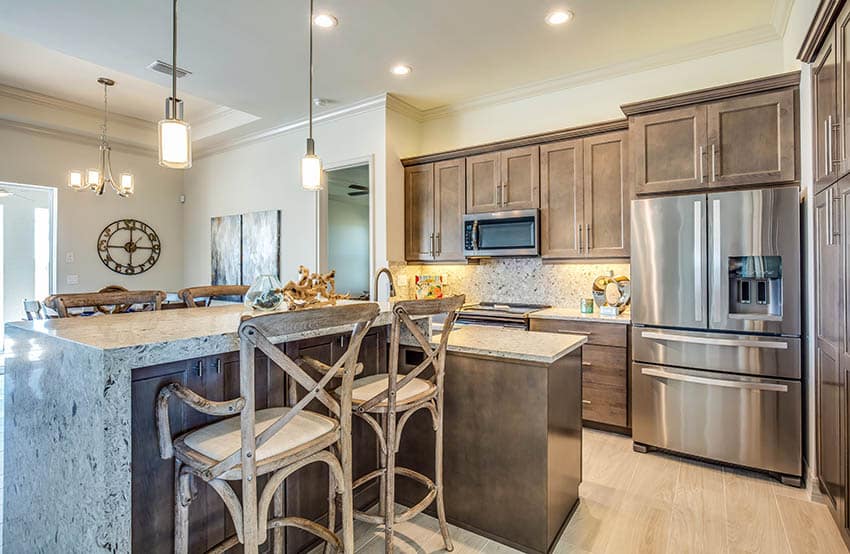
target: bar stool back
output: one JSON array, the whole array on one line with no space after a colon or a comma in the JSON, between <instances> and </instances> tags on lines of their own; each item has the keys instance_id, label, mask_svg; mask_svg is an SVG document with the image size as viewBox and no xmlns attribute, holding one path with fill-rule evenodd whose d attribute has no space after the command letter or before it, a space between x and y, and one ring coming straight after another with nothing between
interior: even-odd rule
<instances>
[{"instance_id":1,"label":"bar stool back","mask_svg":"<svg viewBox=\"0 0 850 554\"><path fill-rule=\"evenodd\" d=\"M377 436L381 451L381 468L363 476L353 483L354 489L375 479L380 478L381 495L379 516L355 511L355 519L385 526L386 553L393 552L394 525L408 520L420 513L435 501L441 530L446 550L453 550L445 515L442 467L444 377L447 343L459 309L464 303L465 297L461 295L441 299L400 301L394 304L388 370L387 375L374 375L354 380L352 396L355 415L366 421ZM404 467L396 467L395 459L404 426L412 415L420 409L426 409L430 412L435 432L435 481L420 473ZM395 511L395 475L400 475L420 482L428 488L426 496L414 506L397 515ZM400 348L402 333L410 335L425 353L423 361L405 375L398 375ZM447 313L438 347L432 347L428 339L413 319L418 316L432 316ZM423 372L433 367L433 375L425 379Z\"/></svg>"},{"instance_id":2,"label":"bar stool back","mask_svg":"<svg viewBox=\"0 0 850 554\"><path fill-rule=\"evenodd\" d=\"M206 286L187 287L178 291L178 297L185 303L186 307L208 307L214 299L230 299L238 296L241 302L250 287L241 285L210 285Z\"/></svg>"},{"instance_id":3,"label":"bar stool back","mask_svg":"<svg viewBox=\"0 0 850 554\"><path fill-rule=\"evenodd\" d=\"M338 551L353 554L353 516L351 474L351 388L358 366L357 359L362 341L380 311L376 303L364 303L298 311L268 313L244 318L239 327L240 349L240 397L219 403L202 397L178 383L169 384L160 391L157 404L157 421L162 459L175 459L175 553L188 552L189 506L193 498L193 480L200 478L222 498L237 532L210 551L223 552L241 542L247 554L257 554L259 545L265 543L269 528L274 532L273 553L283 554L284 526L296 527L317 536ZM284 515L283 490L285 478L311 463L324 463L329 467L330 479L328 528L302 517ZM299 333L354 325L348 349L332 367L304 357L294 361L272 342L273 338ZM255 410L255 357L258 349L307 393L292 406ZM173 396L201 413L216 416L232 416L172 438L168 415L169 399ZM342 536L334 533L336 497L341 496L342 516ZM305 409L314 399L329 409L330 416ZM335 378L342 378L337 399L324 388ZM257 477L269 474L267 483L260 492L257 487ZM301 366L322 372L322 376L317 382ZM241 500L231 485L231 481L241 481Z\"/></svg>"}]
</instances>

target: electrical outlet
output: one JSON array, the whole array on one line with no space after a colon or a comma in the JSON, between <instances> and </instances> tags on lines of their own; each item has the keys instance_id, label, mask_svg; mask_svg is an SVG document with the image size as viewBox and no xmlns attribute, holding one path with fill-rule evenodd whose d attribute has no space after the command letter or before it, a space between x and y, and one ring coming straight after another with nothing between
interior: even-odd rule
<instances>
[{"instance_id":1,"label":"electrical outlet","mask_svg":"<svg viewBox=\"0 0 850 554\"><path fill-rule=\"evenodd\" d=\"M66 284L69 285L75 285L79 284L79 276L75 274L70 274L66 276Z\"/></svg>"},{"instance_id":2,"label":"electrical outlet","mask_svg":"<svg viewBox=\"0 0 850 554\"><path fill-rule=\"evenodd\" d=\"M65 262L68 263L74 263L75 258L74 256L74 252L67 252L65 258Z\"/></svg>"},{"instance_id":3,"label":"electrical outlet","mask_svg":"<svg viewBox=\"0 0 850 554\"><path fill-rule=\"evenodd\" d=\"M402 274L398 276L398 285L401 287L407 287L409 284L408 276L406 274Z\"/></svg>"}]
</instances>

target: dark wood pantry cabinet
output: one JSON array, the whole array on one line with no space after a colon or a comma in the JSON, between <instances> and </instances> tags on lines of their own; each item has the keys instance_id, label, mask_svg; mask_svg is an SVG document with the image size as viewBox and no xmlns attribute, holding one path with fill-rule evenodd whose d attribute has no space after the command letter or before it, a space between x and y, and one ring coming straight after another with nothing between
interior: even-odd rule
<instances>
[{"instance_id":1,"label":"dark wood pantry cabinet","mask_svg":"<svg viewBox=\"0 0 850 554\"><path fill-rule=\"evenodd\" d=\"M466 183L466 163L464 158L420 165L405 168L405 257L407 261L433 262L464 261L462 231Z\"/></svg>"}]
</instances>

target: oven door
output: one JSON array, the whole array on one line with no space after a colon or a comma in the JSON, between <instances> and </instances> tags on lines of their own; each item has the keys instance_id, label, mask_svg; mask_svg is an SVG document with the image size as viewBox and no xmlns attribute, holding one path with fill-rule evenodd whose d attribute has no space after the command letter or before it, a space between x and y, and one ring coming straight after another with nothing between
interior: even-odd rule
<instances>
[{"instance_id":1,"label":"oven door","mask_svg":"<svg viewBox=\"0 0 850 554\"><path fill-rule=\"evenodd\" d=\"M632 366L632 407L633 440L638 443L709 459L800 477L802 470L802 402L801 382L794 380L748 377L726 373L684 369L634 362Z\"/></svg>"},{"instance_id":2,"label":"oven door","mask_svg":"<svg viewBox=\"0 0 850 554\"><path fill-rule=\"evenodd\" d=\"M539 254L539 215L537 209L500 212L489 214L470 214L464 217L464 253L466 257L515 256L535 256Z\"/></svg>"}]
</instances>

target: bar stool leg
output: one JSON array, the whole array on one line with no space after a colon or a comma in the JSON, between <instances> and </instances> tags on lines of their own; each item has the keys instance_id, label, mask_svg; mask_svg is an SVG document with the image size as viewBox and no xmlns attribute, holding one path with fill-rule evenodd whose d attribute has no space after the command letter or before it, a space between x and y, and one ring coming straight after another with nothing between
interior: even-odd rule
<instances>
[{"instance_id":1,"label":"bar stool leg","mask_svg":"<svg viewBox=\"0 0 850 554\"><path fill-rule=\"evenodd\" d=\"M328 495L328 529L332 532L336 532L336 507L337 487L333 472L329 470ZM324 554L331 554L332 550L330 544L326 542L324 550Z\"/></svg>"},{"instance_id":2,"label":"bar stool leg","mask_svg":"<svg viewBox=\"0 0 850 554\"><path fill-rule=\"evenodd\" d=\"M283 493L285 485L282 483L276 490L274 496L274 518L280 518L284 517L284 497ZM285 550L284 537L284 528L280 527L276 527L273 532L273 554L284 554Z\"/></svg>"},{"instance_id":3,"label":"bar stool leg","mask_svg":"<svg viewBox=\"0 0 850 554\"><path fill-rule=\"evenodd\" d=\"M386 414L386 433L385 437L387 450L386 459L385 486L386 490L385 499L385 550L386 554L393 554L393 549L395 508L394 498L395 478L395 458L396 446L395 442L396 428L396 421L395 412L391 407Z\"/></svg>"},{"instance_id":4,"label":"bar stool leg","mask_svg":"<svg viewBox=\"0 0 850 554\"><path fill-rule=\"evenodd\" d=\"M184 497L184 492L190 492L187 480L189 477L181 474L183 463L175 459L174 474L174 497L175 501L174 510L174 526L175 530L174 539L174 550L175 554L188 554L189 514L188 515L189 499Z\"/></svg>"},{"instance_id":5,"label":"bar stool leg","mask_svg":"<svg viewBox=\"0 0 850 554\"><path fill-rule=\"evenodd\" d=\"M380 492L379 493L379 516L384 517L386 513L386 472L388 452L379 452L380 467L384 472L379 479ZM386 414L379 414L379 417L383 433L383 437L387 437L386 419L387 421Z\"/></svg>"},{"instance_id":6,"label":"bar stool leg","mask_svg":"<svg viewBox=\"0 0 850 554\"><path fill-rule=\"evenodd\" d=\"M435 452L435 482L437 493L436 499L438 519L446 551L453 551L453 544L450 537L445 511L444 498L443 469L443 403L442 394L440 393L437 398L437 409L438 419L436 423Z\"/></svg>"}]
</instances>

